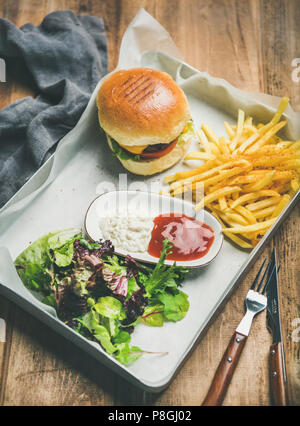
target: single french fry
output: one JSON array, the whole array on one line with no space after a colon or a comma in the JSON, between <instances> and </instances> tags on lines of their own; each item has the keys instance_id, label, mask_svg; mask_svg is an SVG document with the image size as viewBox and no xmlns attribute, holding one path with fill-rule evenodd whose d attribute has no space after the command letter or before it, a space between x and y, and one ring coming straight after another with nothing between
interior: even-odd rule
<instances>
[{"instance_id":1,"label":"single french fry","mask_svg":"<svg viewBox=\"0 0 300 426\"><path fill-rule=\"evenodd\" d=\"M228 122L225 121L224 124L225 129L230 139L232 139L234 137L235 133L231 126L230 126Z\"/></svg>"},{"instance_id":2,"label":"single french fry","mask_svg":"<svg viewBox=\"0 0 300 426\"><path fill-rule=\"evenodd\" d=\"M197 134L204 150L206 153L211 154L211 148L206 136L204 132L201 129L197 131Z\"/></svg>"},{"instance_id":3,"label":"single french fry","mask_svg":"<svg viewBox=\"0 0 300 426\"><path fill-rule=\"evenodd\" d=\"M291 198L288 194L284 194L280 202L277 206L275 210L273 212L271 218L275 218L279 216L279 215L284 209L290 201L291 199Z\"/></svg>"},{"instance_id":4,"label":"single french fry","mask_svg":"<svg viewBox=\"0 0 300 426\"><path fill-rule=\"evenodd\" d=\"M253 184L250 184L248 187L242 188L246 191L252 192L261 190L271 184L275 173L275 170L274 170L270 172L264 177L257 182Z\"/></svg>"},{"instance_id":5,"label":"single french fry","mask_svg":"<svg viewBox=\"0 0 300 426\"><path fill-rule=\"evenodd\" d=\"M237 227L232 228L222 229L222 232L226 233L229 232L235 234L241 234L258 231L268 228L274 224L277 218L273 218L262 222L250 225Z\"/></svg>"},{"instance_id":6,"label":"single french fry","mask_svg":"<svg viewBox=\"0 0 300 426\"><path fill-rule=\"evenodd\" d=\"M237 153L242 153L255 142L259 139L259 137L263 134L261 130L261 134L258 130L257 132L253 133L253 135L252 135L237 148Z\"/></svg>"},{"instance_id":7,"label":"single french fry","mask_svg":"<svg viewBox=\"0 0 300 426\"><path fill-rule=\"evenodd\" d=\"M223 196L219 198L219 201L220 209L224 211L228 208L226 200L226 198L227 197Z\"/></svg>"},{"instance_id":8,"label":"single french fry","mask_svg":"<svg viewBox=\"0 0 300 426\"><path fill-rule=\"evenodd\" d=\"M270 206L261 210L254 211L253 214L254 215L256 219L263 219L268 217L271 216L274 211L276 207L275 205L271 206Z\"/></svg>"},{"instance_id":9,"label":"single french fry","mask_svg":"<svg viewBox=\"0 0 300 426\"><path fill-rule=\"evenodd\" d=\"M279 121L282 115L287 107L289 103L289 98L285 97L284 96L281 100L277 110L274 116L271 121L272 125L276 125Z\"/></svg>"},{"instance_id":10,"label":"single french fry","mask_svg":"<svg viewBox=\"0 0 300 426\"><path fill-rule=\"evenodd\" d=\"M271 197L275 196L280 197L280 193L279 195L276 191L270 190L262 190L256 192L245 194L240 197L232 203L231 208L234 209L238 206L261 197Z\"/></svg>"},{"instance_id":11,"label":"single french fry","mask_svg":"<svg viewBox=\"0 0 300 426\"><path fill-rule=\"evenodd\" d=\"M207 123L203 123L201 127L201 128L209 140L210 140L215 143L216 147L217 145L218 147L219 139L212 128Z\"/></svg>"},{"instance_id":12,"label":"single french fry","mask_svg":"<svg viewBox=\"0 0 300 426\"><path fill-rule=\"evenodd\" d=\"M243 110L239 109L238 114L238 118L236 135L234 137L230 145L230 150L233 151L234 151L238 143L240 137L242 133L244 124L245 117L245 113Z\"/></svg>"},{"instance_id":13,"label":"single french fry","mask_svg":"<svg viewBox=\"0 0 300 426\"><path fill-rule=\"evenodd\" d=\"M280 199L277 197L272 197L270 198L258 201L254 203L250 204L247 205L247 209L250 211L254 212L254 211L262 209L273 205L278 204Z\"/></svg>"},{"instance_id":14,"label":"single french fry","mask_svg":"<svg viewBox=\"0 0 300 426\"><path fill-rule=\"evenodd\" d=\"M201 173L211 169L215 164L215 160L211 160L206 163L202 165L195 169L190 170L183 172L179 172L173 175L168 176L164 178L164 183L169 183L194 176Z\"/></svg>"},{"instance_id":15,"label":"single french fry","mask_svg":"<svg viewBox=\"0 0 300 426\"><path fill-rule=\"evenodd\" d=\"M220 198L221 196L225 196L241 190L241 188L237 187L226 187L221 189L207 195L195 206L195 209L196 211L204 207L206 203L209 203L215 200Z\"/></svg>"},{"instance_id":16,"label":"single french fry","mask_svg":"<svg viewBox=\"0 0 300 426\"><path fill-rule=\"evenodd\" d=\"M193 152L193 153L186 154L188 155L184 158L185 161L190 160L214 160L215 158L216 157L212 154L208 154L207 152Z\"/></svg>"}]
</instances>

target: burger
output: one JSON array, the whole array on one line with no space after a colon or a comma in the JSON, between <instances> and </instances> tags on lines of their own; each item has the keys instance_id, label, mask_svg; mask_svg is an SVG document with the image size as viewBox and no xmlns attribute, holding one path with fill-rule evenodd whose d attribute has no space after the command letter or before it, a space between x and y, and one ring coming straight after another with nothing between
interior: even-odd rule
<instances>
[{"instance_id":1,"label":"burger","mask_svg":"<svg viewBox=\"0 0 300 426\"><path fill-rule=\"evenodd\" d=\"M137 175L152 175L163 171L173 166L184 156L188 149L193 136L193 127L187 99L183 91L167 73L148 68L136 68L127 70L121 70L111 74L103 83L100 88L97 97L98 114L100 125L106 134L107 142L113 153L127 170Z\"/></svg>"}]
</instances>

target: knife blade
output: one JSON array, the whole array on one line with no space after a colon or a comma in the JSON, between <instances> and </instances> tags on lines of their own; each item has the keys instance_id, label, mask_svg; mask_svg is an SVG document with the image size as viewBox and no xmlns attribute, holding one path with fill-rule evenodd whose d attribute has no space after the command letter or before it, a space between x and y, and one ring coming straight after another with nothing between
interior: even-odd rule
<instances>
[{"instance_id":1,"label":"knife blade","mask_svg":"<svg viewBox=\"0 0 300 426\"><path fill-rule=\"evenodd\" d=\"M287 397L286 374L284 351L284 346L283 346L281 325L280 306L278 286L278 273L276 253L275 247L272 253L272 259L276 265L275 272L271 278L267 290L267 316L268 326L271 332L273 339L270 349L270 358L269 362L270 372L270 385L272 401L274 405L281 406L287 405Z\"/></svg>"}]
</instances>

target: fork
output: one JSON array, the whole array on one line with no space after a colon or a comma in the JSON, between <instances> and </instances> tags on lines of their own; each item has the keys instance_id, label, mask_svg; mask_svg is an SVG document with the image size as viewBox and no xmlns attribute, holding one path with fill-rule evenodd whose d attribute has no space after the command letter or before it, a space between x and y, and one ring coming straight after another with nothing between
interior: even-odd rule
<instances>
[{"instance_id":1,"label":"fork","mask_svg":"<svg viewBox=\"0 0 300 426\"><path fill-rule=\"evenodd\" d=\"M260 281L258 281L264 268L266 260L262 264L245 298L246 313L236 329L232 337L220 363L216 371L213 381L205 398L201 406L214 406L221 405L225 396L229 385L250 331L254 316L263 311L267 305L267 297L264 295L271 280L276 267L275 263L271 259L266 268Z\"/></svg>"}]
</instances>

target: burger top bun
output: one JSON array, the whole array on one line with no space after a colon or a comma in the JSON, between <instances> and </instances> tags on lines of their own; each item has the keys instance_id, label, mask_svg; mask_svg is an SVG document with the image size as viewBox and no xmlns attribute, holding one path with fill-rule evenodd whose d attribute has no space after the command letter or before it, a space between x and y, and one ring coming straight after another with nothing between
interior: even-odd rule
<instances>
[{"instance_id":1,"label":"burger top bun","mask_svg":"<svg viewBox=\"0 0 300 426\"><path fill-rule=\"evenodd\" d=\"M135 68L127 70L121 70L112 74L104 81L99 90L97 98L98 113L100 124L106 133L120 144L130 146L152 145L169 143L176 139L183 130L190 117L188 102L183 91L167 73L148 68Z\"/></svg>"}]
</instances>

